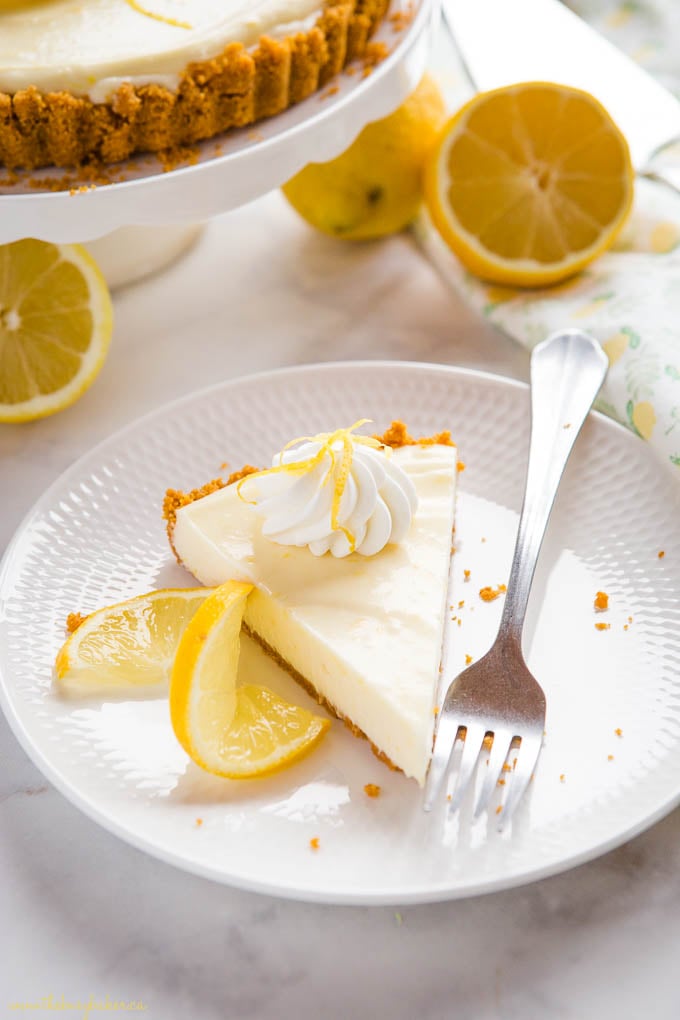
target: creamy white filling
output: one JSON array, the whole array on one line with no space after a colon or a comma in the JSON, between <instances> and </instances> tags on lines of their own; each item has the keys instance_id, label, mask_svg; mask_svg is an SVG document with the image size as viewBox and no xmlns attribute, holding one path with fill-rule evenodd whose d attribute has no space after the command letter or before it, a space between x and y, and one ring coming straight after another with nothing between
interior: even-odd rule
<instances>
[{"instance_id":1,"label":"creamy white filling","mask_svg":"<svg viewBox=\"0 0 680 1020\"><path fill-rule=\"evenodd\" d=\"M261 518L238 495L233 485L178 510L173 539L178 553L187 568L204 584L211 585L230 579L252 581L258 588L247 604L246 622L343 714L350 718L392 761L422 785L431 754L435 701L444 625L455 499L457 454L454 447L406 447L395 451L394 457L413 482L418 496L418 508L409 531L399 545L390 545L371 558L355 554L342 559L312 556L310 550L279 545L262 536Z\"/></svg>"},{"instance_id":2,"label":"creamy white filling","mask_svg":"<svg viewBox=\"0 0 680 1020\"><path fill-rule=\"evenodd\" d=\"M174 89L188 64L217 56L229 43L238 42L251 47L263 34L280 37L310 28L322 11L322 0L142 0L142 6L148 11L192 26L182 27L146 16L122 0L39 0L35 3L0 7L0 91L13 92L32 85L43 91L67 90L75 94L88 95L95 102L105 101L122 81L139 85L157 82Z\"/></svg>"}]
</instances>

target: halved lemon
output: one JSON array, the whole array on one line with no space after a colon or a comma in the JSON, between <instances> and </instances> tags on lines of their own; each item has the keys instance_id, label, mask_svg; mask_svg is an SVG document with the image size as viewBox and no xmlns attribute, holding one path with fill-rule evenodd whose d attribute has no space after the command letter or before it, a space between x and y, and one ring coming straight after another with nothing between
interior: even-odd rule
<instances>
[{"instance_id":1,"label":"halved lemon","mask_svg":"<svg viewBox=\"0 0 680 1020\"><path fill-rule=\"evenodd\" d=\"M232 779L256 777L284 767L311 749L329 728L329 722L298 706L287 703L267 688L249 685L236 686L240 646L240 631L247 598L252 586L236 582L227 582L212 593L189 623L180 642L171 676L170 693L171 720L177 739L192 759L206 771Z\"/></svg>"},{"instance_id":2,"label":"halved lemon","mask_svg":"<svg viewBox=\"0 0 680 1020\"><path fill-rule=\"evenodd\" d=\"M153 592L98 610L85 618L67 640L58 653L55 665L55 681L61 691L81 696L120 692L166 685L170 677L180 637L193 616L214 589L199 588L195 589L166 589Z\"/></svg>"},{"instance_id":3,"label":"halved lemon","mask_svg":"<svg viewBox=\"0 0 680 1020\"><path fill-rule=\"evenodd\" d=\"M95 262L85 249L76 245L57 245L36 240L23 240L0 247L0 422L19 422L45 417L69 406L91 385L102 367L111 339L113 319L111 301L107 285Z\"/></svg>"},{"instance_id":4,"label":"halved lemon","mask_svg":"<svg viewBox=\"0 0 680 1020\"><path fill-rule=\"evenodd\" d=\"M591 94L558 84L531 81L476 95L447 123L427 165L425 179L425 195L431 217L446 242L470 271L491 282L519 286L538 286L558 282L577 272L610 246L626 221L633 199L634 173L626 140L603 106Z\"/></svg>"}]
</instances>

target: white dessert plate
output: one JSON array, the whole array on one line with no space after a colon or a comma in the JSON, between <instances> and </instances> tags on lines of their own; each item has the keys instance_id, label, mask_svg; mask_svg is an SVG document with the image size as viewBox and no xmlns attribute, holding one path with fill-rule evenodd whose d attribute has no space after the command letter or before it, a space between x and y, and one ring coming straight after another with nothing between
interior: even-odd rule
<instances>
[{"instance_id":1,"label":"white dessert plate","mask_svg":"<svg viewBox=\"0 0 680 1020\"><path fill-rule=\"evenodd\" d=\"M283 184L308 162L330 160L346 149L366 124L392 112L413 91L425 70L434 31L439 23L439 0L392 0L391 15L405 14L401 27L388 17L378 28L374 40L385 45L388 55L366 76L362 76L360 63L353 74L341 74L331 85L277 116L243 129L231 131L193 147L191 163L164 173L154 156L141 156L108 168L105 183L79 191L81 184L77 172L54 169L21 172L10 176L0 165L0 244L28 237L59 243L92 241L120 227L200 221L237 207Z\"/></svg>"},{"instance_id":2,"label":"white dessert plate","mask_svg":"<svg viewBox=\"0 0 680 1020\"><path fill-rule=\"evenodd\" d=\"M417 784L388 769L337 721L315 753L274 777L238 783L211 777L192 764L173 738L165 699L66 701L52 690L51 669L69 611L87 611L160 586L193 584L171 557L159 509L166 486L192 487L245 462L263 464L287 439L371 417L380 430L398 416L420 435L451 427L467 467L461 476L454 561L453 665L482 654L494 636L503 600L483 602L479 590L506 581L523 485L528 433L528 389L522 384L480 373L440 366L384 362L308 366L224 383L155 412L98 446L63 475L33 508L7 551L0 573L0 691L3 708L19 741L52 783L90 817L131 844L181 868L236 886L289 897L339 903L400 903L441 900L505 888L558 872L611 849L659 819L680 801L680 500L677 484L641 441L603 416L592 415L580 437L560 491L534 586L526 639L529 666L547 690L548 710L545 745L530 792L508 834L497 834L494 811L473 824L468 810L447 825L443 810L425 816ZM254 645L243 650L243 674L309 705L306 694ZM609 593L610 611L596 616L592 603L598 589ZM377 800L363 792L369 782L381 785Z\"/></svg>"}]
</instances>

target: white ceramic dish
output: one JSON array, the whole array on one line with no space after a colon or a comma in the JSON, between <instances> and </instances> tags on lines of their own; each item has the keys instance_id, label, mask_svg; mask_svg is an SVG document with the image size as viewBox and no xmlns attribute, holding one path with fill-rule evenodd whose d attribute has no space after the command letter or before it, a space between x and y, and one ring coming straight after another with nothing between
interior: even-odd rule
<instances>
[{"instance_id":1,"label":"white ceramic dish","mask_svg":"<svg viewBox=\"0 0 680 1020\"><path fill-rule=\"evenodd\" d=\"M105 236L85 245L95 259L111 290L116 289L141 280L162 270L186 253L198 240L204 228L204 224L186 223L142 227L138 226L122 227Z\"/></svg>"},{"instance_id":2,"label":"white ceramic dish","mask_svg":"<svg viewBox=\"0 0 680 1020\"><path fill-rule=\"evenodd\" d=\"M433 33L439 21L439 0L412 0L413 20L398 34L389 19L378 30L374 39L384 42L391 52L367 77L340 75L334 95L324 90L271 120L221 136L199 145L197 163L163 173L154 158L142 157L110 169L113 182L82 193L36 189L32 180L60 177L64 171L50 170L19 173L17 183L0 188L0 245L29 236L58 243L91 241L125 226L200 221L241 205L282 184L309 162L329 160L345 150L366 124L389 114L415 87L425 71ZM407 0L393 0L394 11L407 9ZM0 166L0 181L7 175Z\"/></svg>"},{"instance_id":3,"label":"white ceramic dish","mask_svg":"<svg viewBox=\"0 0 680 1020\"><path fill-rule=\"evenodd\" d=\"M263 463L286 439L369 416L381 427L398 415L420 434L451 426L467 467L461 478L455 552L454 666L482 653L494 635L502 602L482 603L478 589L506 580L523 483L528 431L528 390L521 384L471 371L404 363L352 363L292 369L225 383L156 412L103 443L70 469L41 499L17 532L0 570L0 691L4 710L20 742L49 779L90 817L139 848L197 874L242 887L290 897L341 903L404 903L452 898L508 887L565 869L614 847L669 811L680 800L680 502L677 486L640 440L602 416L590 416L567 471L548 532L532 597L527 637L528 661L549 695L546 743L532 789L509 833L499 837L490 818L472 824L468 811L447 827L441 813L426 817L416 784L390 772L338 722L315 754L275 777L239 784L211 777L190 763L172 736L165 699L81 703L61 700L51 689L51 667L69 610L88 610L161 585L193 583L170 556L159 509L165 486L194 486L220 473L222 463ZM244 649L244 671L304 704L307 696L254 646ZM596 617L592 601L598 589L610 593L610 611ZM370 781L383 787L379 799L368 799L362 789ZM595 622L610 622L610 630L596 631Z\"/></svg>"}]
</instances>

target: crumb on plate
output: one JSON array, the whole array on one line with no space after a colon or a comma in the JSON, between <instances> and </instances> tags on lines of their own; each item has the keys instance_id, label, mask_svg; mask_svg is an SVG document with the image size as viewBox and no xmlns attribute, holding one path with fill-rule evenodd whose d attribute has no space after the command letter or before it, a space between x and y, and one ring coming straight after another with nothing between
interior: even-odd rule
<instances>
[{"instance_id":1,"label":"crumb on plate","mask_svg":"<svg viewBox=\"0 0 680 1020\"><path fill-rule=\"evenodd\" d=\"M74 633L87 618L87 616L77 612L72 612L68 614L66 621L66 628L69 633Z\"/></svg>"}]
</instances>

